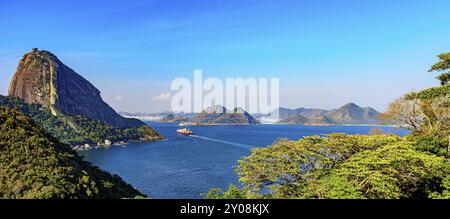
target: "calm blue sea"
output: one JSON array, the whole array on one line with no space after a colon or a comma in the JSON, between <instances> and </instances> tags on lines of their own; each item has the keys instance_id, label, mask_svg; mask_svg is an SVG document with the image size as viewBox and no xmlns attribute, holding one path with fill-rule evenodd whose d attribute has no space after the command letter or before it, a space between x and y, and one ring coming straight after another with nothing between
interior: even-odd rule
<instances>
[{"instance_id":1,"label":"calm blue sea","mask_svg":"<svg viewBox=\"0 0 450 219\"><path fill-rule=\"evenodd\" d=\"M283 138L294 140L311 135L322 135L337 132L352 134L366 134L374 127L360 126L333 126L327 127L292 125L264 125L242 126L199 126L191 128L196 135L188 137L176 134L177 124L169 123L152 123L148 124L167 137L167 140L155 142L141 143L135 143L124 146L118 146L78 152L87 160L105 170L118 175L144 193L154 198L201 198L200 194L207 192L209 188L216 187L226 189L230 183L238 183L238 178L234 171L235 166L241 157L249 155L251 147L264 147L270 145L278 139ZM404 135L408 133L404 130L398 130L392 127L381 127L384 131Z\"/></svg>"}]
</instances>

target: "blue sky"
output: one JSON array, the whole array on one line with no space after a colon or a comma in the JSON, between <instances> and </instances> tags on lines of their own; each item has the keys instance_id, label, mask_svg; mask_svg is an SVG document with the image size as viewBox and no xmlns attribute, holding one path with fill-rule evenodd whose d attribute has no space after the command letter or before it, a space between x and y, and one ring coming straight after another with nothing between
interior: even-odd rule
<instances>
[{"instance_id":1,"label":"blue sky","mask_svg":"<svg viewBox=\"0 0 450 219\"><path fill-rule=\"evenodd\" d=\"M103 98L117 110L148 112L169 110L169 102L152 100L153 97L170 90L170 82L177 77L191 77L194 69L202 69L206 77L279 77L281 86L281 105L288 107L307 107L336 108L348 102L354 102L363 106L371 106L382 112L390 101L406 92L436 85L433 74L427 72L428 67L436 61L436 55L450 50L450 1L446 0L373 0L369 1L347 0L334 1L316 0L213 0L93 1L24 1L0 0L0 93L5 95L11 77L22 54L34 47L51 51L65 63L89 80L101 90Z\"/></svg>"}]
</instances>

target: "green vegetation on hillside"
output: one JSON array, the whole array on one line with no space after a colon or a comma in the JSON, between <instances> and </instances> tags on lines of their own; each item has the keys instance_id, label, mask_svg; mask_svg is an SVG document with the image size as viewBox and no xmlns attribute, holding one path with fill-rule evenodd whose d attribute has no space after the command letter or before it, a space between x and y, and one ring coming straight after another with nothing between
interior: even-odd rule
<instances>
[{"instance_id":1,"label":"green vegetation on hillside","mask_svg":"<svg viewBox=\"0 0 450 219\"><path fill-rule=\"evenodd\" d=\"M0 106L5 106L11 109L15 109L26 115L32 119L60 141L72 145L90 144L94 145L102 143L106 140L114 142L128 141L132 140L136 141L143 140L151 140L161 138L159 134L151 128L145 125L138 128L132 128L122 129L79 115L74 116L66 115L57 117L52 114L49 109L37 104L27 104L19 98L11 97L5 97L0 95Z\"/></svg>"},{"instance_id":2,"label":"green vegetation on hillside","mask_svg":"<svg viewBox=\"0 0 450 219\"><path fill-rule=\"evenodd\" d=\"M128 198L143 197L141 193L125 182L118 175L112 175L99 169L84 161L67 145L59 142L56 138L49 134L41 127L33 121L18 111L10 109L6 107L0 107L0 198L50 199L87 198Z\"/></svg>"},{"instance_id":3,"label":"green vegetation on hillside","mask_svg":"<svg viewBox=\"0 0 450 219\"><path fill-rule=\"evenodd\" d=\"M266 148L253 149L252 154L240 160L236 170L243 185L243 189L237 189L235 185L225 192L218 189L211 189L204 197L218 199L227 198L289 198L348 199L405 199L450 198L450 163L448 159L450 148L450 96L449 73L444 73L436 77L441 81L440 86L431 88L418 92L409 93L390 104L386 113L379 117L390 124L394 123L413 132L405 138L373 131L374 135L349 135L336 133L324 137L312 136L295 141L282 140ZM446 53L439 56L440 62L434 65L430 71L446 71L450 69L450 53Z\"/></svg>"},{"instance_id":4,"label":"green vegetation on hillside","mask_svg":"<svg viewBox=\"0 0 450 219\"><path fill-rule=\"evenodd\" d=\"M344 199L356 199L429 198L450 198L450 165L445 157L417 150L414 143L398 136L388 135L365 136L361 135L332 134L325 137L314 136L306 137L297 141L281 141L269 147L254 149L251 155L242 159L237 168L237 172L244 187L240 193L235 191L231 193L238 196L230 197L231 191L222 192L212 188L204 198L241 198L241 194L245 194L245 198L261 198Z\"/></svg>"}]
</instances>

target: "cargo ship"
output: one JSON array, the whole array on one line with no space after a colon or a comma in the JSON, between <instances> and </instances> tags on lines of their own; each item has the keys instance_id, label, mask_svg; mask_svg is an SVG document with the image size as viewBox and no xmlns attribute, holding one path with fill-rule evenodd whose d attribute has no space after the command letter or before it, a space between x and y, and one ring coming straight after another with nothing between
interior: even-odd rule
<instances>
[{"instance_id":1,"label":"cargo ship","mask_svg":"<svg viewBox=\"0 0 450 219\"><path fill-rule=\"evenodd\" d=\"M190 130L186 128L182 128L184 129L179 129L178 128L177 133L182 134L189 136L189 135L193 135L193 131Z\"/></svg>"}]
</instances>

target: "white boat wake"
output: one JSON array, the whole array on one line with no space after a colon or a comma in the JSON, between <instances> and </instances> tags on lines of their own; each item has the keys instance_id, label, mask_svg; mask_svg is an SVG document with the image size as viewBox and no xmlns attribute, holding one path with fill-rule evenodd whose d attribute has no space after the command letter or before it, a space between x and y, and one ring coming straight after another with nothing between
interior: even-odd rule
<instances>
[{"instance_id":1,"label":"white boat wake","mask_svg":"<svg viewBox=\"0 0 450 219\"><path fill-rule=\"evenodd\" d=\"M250 150L251 149L256 147L254 147L249 145L237 143L235 142L226 141L217 139L214 139L206 137L195 135L188 135L191 137L214 142L221 143L225 144L242 148Z\"/></svg>"}]
</instances>

